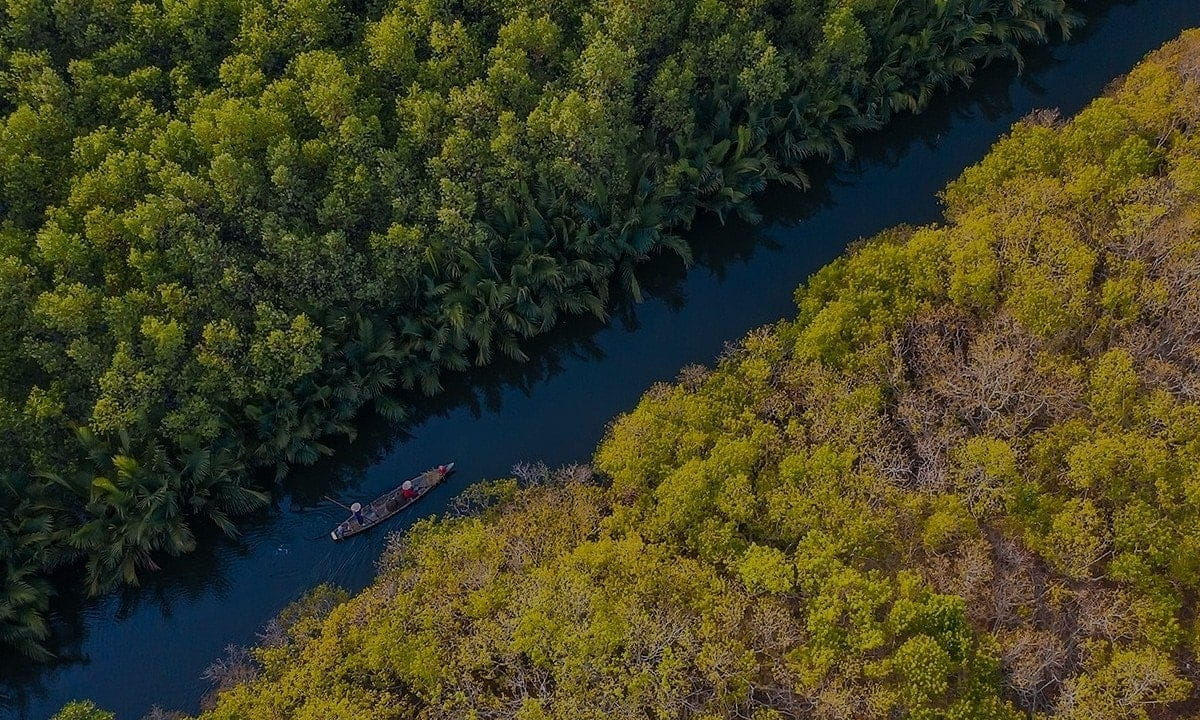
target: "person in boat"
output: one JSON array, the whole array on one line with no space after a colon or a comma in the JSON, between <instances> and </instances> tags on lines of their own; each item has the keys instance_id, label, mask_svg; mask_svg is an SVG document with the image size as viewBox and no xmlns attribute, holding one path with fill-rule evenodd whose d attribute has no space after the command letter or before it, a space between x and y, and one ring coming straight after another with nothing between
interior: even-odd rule
<instances>
[{"instance_id":1,"label":"person in boat","mask_svg":"<svg viewBox=\"0 0 1200 720\"><path fill-rule=\"evenodd\" d=\"M407 501L411 501L417 497L418 493L411 480L407 480L402 484L401 497Z\"/></svg>"}]
</instances>

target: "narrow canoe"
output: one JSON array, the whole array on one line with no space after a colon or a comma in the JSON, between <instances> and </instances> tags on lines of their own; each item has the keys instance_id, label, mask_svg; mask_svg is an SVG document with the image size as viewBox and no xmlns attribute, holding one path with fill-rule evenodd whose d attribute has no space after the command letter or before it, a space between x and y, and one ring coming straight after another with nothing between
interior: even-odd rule
<instances>
[{"instance_id":1,"label":"narrow canoe","mask_svg":"<svg viewBox=\"0 0 1200 720\"><path fill-rule=\"evenodd\" d=\"M361 523L352 516L337 526L331 533L332 539L336 541L361 533L381 523L405 509L421 499L454 471L455 463L452 462L440 467L445 467L444 473L438 468L431 469L410 479L417 494L409 500L402 497L403 485L398 487L363 507L361 513L363 519Z\"/></svg>"}]
</instances>

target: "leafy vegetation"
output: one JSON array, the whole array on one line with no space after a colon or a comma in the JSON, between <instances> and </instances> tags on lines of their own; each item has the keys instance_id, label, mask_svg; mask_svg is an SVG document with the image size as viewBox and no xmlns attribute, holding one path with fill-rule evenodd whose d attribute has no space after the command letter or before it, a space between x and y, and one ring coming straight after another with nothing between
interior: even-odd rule
<instances>
[{"instance_id":1,"label":"leafy vegetation","mask_svg":"<svg viewBox=\"0 0 1200 720\"><path fill-rule=\"evenodd\" d=\"M1195 717L1200 553L1200 33L1194 30L1141 63L1114 92L1066 123L1046 112L1025 121L945 190L946 224L888 231L823 269L797 292L798 318L751 334L713 370L686 368L676 386L656 386L613 427L594 458L600 483L580 468L477 487L461 505L475 512L420 524L392 541L376 584L348 602L330 603L325 590L282 620L255 655L258 675L223 691L203 720L352 718L854 718L1138 720Z\"/></svg>"},{"instance_id":2,"label":"leafy vegetation","mask_svg":"<svg viewBox=\"0 0 1200 720\"><path fill-rule=\"evenodd\" d=\"M367 403L390 418L403 417L405 393L437 393L442 373L488 362L497 353L520 359L522 341L574 313L604 314L611 286L639 293L632 267L651 253L689 251L671 229L687 226L698 210L755 217L748 197L772 180L804 185L803 162L847 151L853 132L880 126L896 112L920 110L938 87L969 80L973 69L1076 22L1061 0L738 0L504 0L87 2L3 0L0 11L0 440L0 640L35 658L44 655L45 569L81 562L93 592L132 582L159 557L192 550L197 522L234 532L233 517L264 506L269 488L252 471L310 462L329 451L328 438L354 435L353 416Z\"/></svg>"},{"instance_id":3,"label":"leafy vegetation","mask_svg":"<svg viewBox=\"0 0 1200 720\"><path fill-rule=\"evenodd\" d=\"M89 701L79 701L70 703L63 707L51 720L115 720L115 714L97 708L94 704Z\"/></svg>"}]
</instances>

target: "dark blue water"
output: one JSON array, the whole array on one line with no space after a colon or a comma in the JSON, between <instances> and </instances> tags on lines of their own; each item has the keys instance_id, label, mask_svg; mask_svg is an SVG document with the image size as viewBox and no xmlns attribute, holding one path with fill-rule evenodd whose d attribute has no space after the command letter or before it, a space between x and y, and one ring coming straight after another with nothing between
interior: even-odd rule
<instances>
[{"instance_id":1,"label":"dark blue water","mask_svg":"<svg viewBox=\"0 0 1200 720\"><path fill-rule=\"evenodd\" d=\"M97 601L82 601L67 592L57 606L63 664L50 670L5 670L0 692L10 695L0 717L46 718L71 698L90 698L127 720L137 720L154 705L193 712L207 688L200 673L228 644L252 644L257 630L281 608L315 584L329 581L354 590L368 584L385 537L382 531L334 545L327 533L346 513L319 497L327 492L346 500L371 498L414 472L453 458L461 471L389 530L443 509L448 499L475 480L505 475L516 461L541 460L551 464L586 461L612 417L631 408L650 383L671 379L685 363L710 363L729 342L755 327L790 315L793 288L856 239L900 223L924 223L938 219L937 191L985 151L1016 120L1036 107L1059 107L1066 115L1077 111L1149 51L1200 22L1200 0L1139 0L1098 11L1072 42L1033 53L1022 77L1000 67L984 73L973 89L952 93L920 117L903 119L860 141L858 158L817 176L813 193L774 193L763 199L766 221L757 227L708 224L691 231L698 261L688 272L668 260L651 264L642 272L650 297L644 304L621 310L607 326L583 321L536 344L530 364L494 368L468 377L430 408L422 420L403 431L370 422L356 444L340 449L338 459L293 478L277 509L248 528L240 543L208 542L201 551L172 563L141 590Z\"/></svg>"}]
</instances>

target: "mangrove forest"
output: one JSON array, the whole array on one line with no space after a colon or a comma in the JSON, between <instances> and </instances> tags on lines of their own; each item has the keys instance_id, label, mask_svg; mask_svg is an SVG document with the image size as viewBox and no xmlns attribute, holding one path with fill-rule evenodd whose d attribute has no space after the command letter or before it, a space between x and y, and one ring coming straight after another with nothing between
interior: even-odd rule
<instances>
[{"instance_id":1,"label":"mangrove forest","mask_svg":"<svg viewBox=\"0 0 1200 720\"><path fill-rule=\"evenodd\" d=\"M202 528L237 534L237 518L265 507L287 469L329 455L336 439L353 438L361 409L401 420L418 396L438 393L446 373L524 354L524 341L577 314L604 317L614 295L640 297L635 264L658 253L690 254L679 234L701 212L755 219L751 196L772 182L805 187L805 166L849 154L856 133L880 127L898 113L919 112L939 89L964 83L990 62L1021 63L1020 48L1069 33L1079 17L1061 0L118 0L0 0L0 618L2 652L47 659L49 572L72 574L92 594L132 584L167 558L194 550ZM1172 126L1137 126L1142 145L1122 150L1121 170L1136 178L1161 166ZM1131 257L1110 299L1136 316L1136 288L1150 287L1156 265ZM1050 299L1063 287L1031 269L1025 291ZM971 295L980 306L999 296L1003 274ZM1095 249L1061 258L1077 280ZM1124 232L1140 220L1124 216L1114 226ZM909 307L880 304L888 318ZM1062 311L1086 313L1082 298ZM994 267L980 254L979 278Z\"/></svg>"},{"instance_id":2,"label":"mangrove forest","mask_svg":"<svg viewBox=\"0 0 1200 720\"><path fill-rule=\"evenodd\" d=\"M1029 117L943 191L944 222L924 227L897 227L859 244L796 291L797 316L748 334L712 368L684 367L676 383L652 387L633 411L615 421L589 466L520 468L516 478L475 485L445 515L393 536L374 585L353 598L324 587L294 605L265 630L258 646L229 659L202 720L442 719L599 720L660 718L1006 720L1180 720L1198 717L1196 593L1200 590L1200 31L1191 31L1154 54L1073 119L1048 110ZM63 712L65 718L105 717L80 703Z\"/></svg>"}]
</instances>

